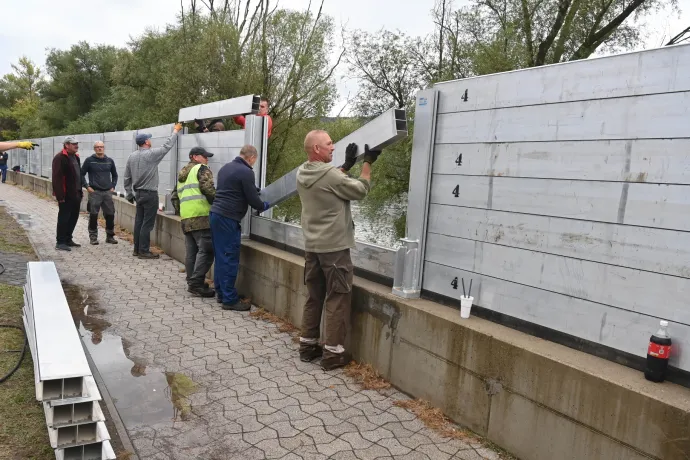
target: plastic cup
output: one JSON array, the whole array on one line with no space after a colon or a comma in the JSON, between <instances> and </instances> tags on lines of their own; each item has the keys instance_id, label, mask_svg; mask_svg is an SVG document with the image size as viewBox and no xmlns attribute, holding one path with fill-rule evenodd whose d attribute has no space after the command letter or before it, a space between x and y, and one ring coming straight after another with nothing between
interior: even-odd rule
<instances>
[{"instance_id":1,"label":"plastic cup","mask_svg":"<svg viewBox=\"0 0 690 460\"><path fill-rule=\"evenodd\" d=\"M471 308L473 303L474 298L472 296L466 297L467 296L462 296L460 297L461 305L461 318L462 318L466 319L470 317Z\"/></svg>"}]
</instances>

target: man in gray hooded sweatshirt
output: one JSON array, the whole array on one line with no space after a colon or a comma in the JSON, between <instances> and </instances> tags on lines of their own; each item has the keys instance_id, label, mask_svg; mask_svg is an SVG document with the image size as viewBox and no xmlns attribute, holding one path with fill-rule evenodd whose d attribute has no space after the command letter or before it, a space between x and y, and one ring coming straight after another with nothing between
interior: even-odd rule
<instances>
[{"instance_id":1,"label":"man in gray hooded sweatshirt","mask_svg":"<svg viewBox=\"0 0 690 460\"><path fill-rule=\"evenodd\" d=\"M301 223L305 240L305 281L308 291L308 298L305 304L300 341L300 359L306 363L323 355L321 366L325 371L344 366L350 361L351 355L345 351L344 344L348 329L352 294L353 268L349 250L355 247L354 228L349 201L365 199L370 187L371 165L381 152L370 150L366 145L361 176L357 179L349 177L346 173L355 164L357 155L357 144L349 144L346 150L346 162L339 168L329 164L333 158L334 144L326 131L316 130L306 135L304 148L309 160L299 167L297 175L297 190L302 203ZM323 336L324 350L319 345L321 315L325 305L326 324Z\"/></svg>"}]
</instances>

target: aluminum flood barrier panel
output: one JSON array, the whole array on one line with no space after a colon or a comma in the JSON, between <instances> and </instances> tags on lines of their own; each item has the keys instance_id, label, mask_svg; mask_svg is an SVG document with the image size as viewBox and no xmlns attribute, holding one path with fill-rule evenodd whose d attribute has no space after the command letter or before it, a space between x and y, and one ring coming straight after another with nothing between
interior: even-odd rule
<instances>
[{"instance_id":1,"label":"aluminum flood barrier panel","mask_svg":"<svg viewBox=\"0 0 690 460\"><path fill-rule=\"evenodd\" d=\"M360 161L364 152L364 145L369 144L370 149L381 149L393 144L408 135L405 109L390 109L336 143L332 164L339 167L345 160L345 150L347 145L354 142L358 145L359 149L358 161ZM262 199L270 203L271 207L275 206L297 194L296 177L299 166L266 187L261 192Z\"/></svg>"},{"instance_id":2,"label":"aluminum flood barrier panel","mask_svg":"<svg viewBox=\"0 0 690 460\"><path fill-rule=\"evenodd\" d=\"M205 119L220 118L241 115L254 114L258 113L260 101L260 95L247 95L239 97L197 105L180 109L177 121L186 123L194 121L196 119Z\"/></svg>"},{"instance_id":3,"label":"aluminum flood barrier panel","mask_svg":"<svg viewBox=\"0 0 690 460\"><path fill-rule=\"evenodd\" d=\"M650 336L658 329L660 319L668 320L674 344L670 365L690 372L690 312L687 307L690 285L690 171L687 167L690 156L690 45L675 46L439 83L429 90L437 95L436 110L428 110L431 101L418 96L408 214L408 236L418 242L416 282L426 294L456 301L463 295L461 281L473 282L474 304L493 317L506 317L564 344L574 338L588 350L608 357L612 352L631 365L642 366Z\"/></svg>"}]
</instances>

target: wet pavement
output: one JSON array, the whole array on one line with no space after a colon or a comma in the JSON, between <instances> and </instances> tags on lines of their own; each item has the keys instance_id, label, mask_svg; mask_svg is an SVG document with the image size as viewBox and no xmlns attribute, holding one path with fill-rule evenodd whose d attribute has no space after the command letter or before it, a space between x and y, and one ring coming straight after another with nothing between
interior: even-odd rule
<instances>
[{"instance_id":1,"label":"wet pavement","mask_svg":"<svg viewBox=\"0 0 690 460\"><path fill-rule=\"evenodd\" d=\"M499 459L499 454L473 441L449 440L426 428L413 414L393 404L396 400L409 398L395 390L377 391L363 390L341 371L323 372L316 364L300 362L291 336L278 330L275 325L256 320L243 313L220 310L214 299L198 299L187 294L181 264L165 256L158 260L140 260L131 256L132 245L121 240L119 245L88 245L87 220L81 218L75 231L75 240L85 245L69 253L54 250L54 230L58 206L15 187L2 184L0 190L11 210L28 216L22 219L41 259L55 261L78 328L141 459L375 459Z\"/></svg>"}]
</instances>

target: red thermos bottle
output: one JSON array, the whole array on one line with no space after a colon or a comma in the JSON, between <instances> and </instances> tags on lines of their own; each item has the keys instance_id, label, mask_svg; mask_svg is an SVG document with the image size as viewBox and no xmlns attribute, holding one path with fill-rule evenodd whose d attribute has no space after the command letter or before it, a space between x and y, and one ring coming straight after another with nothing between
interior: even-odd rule
<instances>
[{"instance_id":1,"label":"red thermos bottle","mask_svg":"<svg viewBox=\"0 0 690 460\"><path fill-rule=\"evenodd\" d=\"M648 348L647 361L646 369L644 374L646 379L655 382L662 382L665 380L671 349L672 342L669 334L667 330L668 326L668 321L661 320L659 329L655 334L651 336Z\"/></svg>"}]
</instances>

